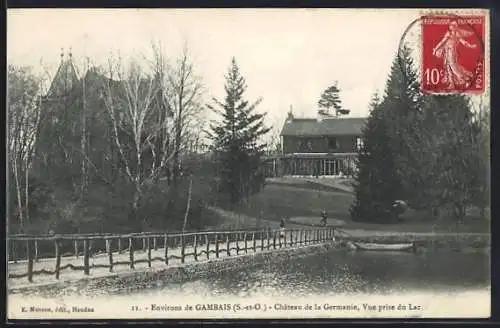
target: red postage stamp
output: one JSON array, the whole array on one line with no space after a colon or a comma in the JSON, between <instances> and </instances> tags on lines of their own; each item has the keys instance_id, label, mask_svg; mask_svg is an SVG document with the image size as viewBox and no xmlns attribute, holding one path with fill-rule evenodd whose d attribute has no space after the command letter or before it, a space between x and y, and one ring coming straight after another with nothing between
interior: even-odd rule
<instances>
[{"instance_id":1,"label":"red postage stamp","mask_svg":"<svg viewBox=\"0 0 500 328\"><path fill-rule=\"evenodd\" d=\"M430 93L479 93L484 91L484 54L485 16L480 15L470 16L442 15L430 15L421 18L422 54L421 88L423 92Z\"/></svg>"}]
</instances>

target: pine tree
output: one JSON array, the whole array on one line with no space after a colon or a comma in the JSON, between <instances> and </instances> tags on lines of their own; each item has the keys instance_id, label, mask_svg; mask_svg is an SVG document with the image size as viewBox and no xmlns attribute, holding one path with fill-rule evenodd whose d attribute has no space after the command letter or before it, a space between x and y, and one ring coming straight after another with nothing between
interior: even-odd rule
<instances>
[{"instance_id":1,"label":"pine tree","mask_svg":"<svg viewBox=\"0 0 500 328\"><path fill-rule=\"evenodd\" d=\"M372 98L370 106L370 114L366 125L363 130L363 137L364 143L362 148L359 152L357 162L357 172L355 175L354 189L356 197L354 203L351 207L351 218L356 221L379 222L390 222L392 217L391 212L392 204L394 200L399 199L401 191L400 181L396 173L396 167L395 160L390 145L389 124L386 120L384 110L377 95Z\"/></svg>"},{"instance_id":2,"label":"pine tree","mask_svg":"<svg viewBox=\"0 0 500 328\"><path fill-rule=\"evenodd\" d=\"M484 185L485 166L480 164L481 153L478 142L480 135L480 130L473 120L474 116L470 107L469 99L462 95L435 95L427 99L426 109L434 121L429 127L425 153L426 162L432 169L429 175L430 179L425 194L428 205L438 208L445 208L451 210L453 216L459 220L464 218L467 207L475 202Z\"/></svg>"},{"instance_id":3,"label":"pine tree","mask_svg":"<svg viewBox=\"0 0 500 328\"><path fill-rule=\"evenodd\" d=\"M385 94L381 104L383 108L385 120L388 124L390 144L391 151L394 157L396 168L395 168L401 182L402 189L399 198L411 202L416 188L415 183L417 182L421 167L417 163L414 154L418 153L421 124L420 125L421 117L420 109L423 100L423 96L419 90L418 76L411 55L411 49L404 45L393 61L389 77L386 85Z\"/></svg>"},{"instance_id":4,"label":"pine tree","mask_svg":"<svg viewBox=\"0 0 500 328\"><path fill-rule=\"evenodd\" d=\"M226 81L225 86L226 96L224 102L213 98L214 105L208 105L208 107L222 116L221 122L216 123L211 126L212 149L216 157L219 178L218 191L227 196L231 205L235 205L241 200L246 198L253 193L259 191L264 181L264 176L261 167L261 156L265 150L267 145L261 141L261 137L271 130L264 125L265 114L255 113L255 108L260 103L260 99L251 104L243 98L247 87L244 79L241 75L235 59L233 58L228 72L225 77Z\"/></svg>"},{"instance_id":5,"label":"pine tree","mask_svg":"<svg viewBox=\"0 0 500 328\"><path fill-rule=\"evenodd\" d=\"M342 115L346 115L350 113L350 110L343 108L339 95L340 91L338 87L338 83L336 81L333 85L324 90L318 102L319 109L320 107L319 113L325 115L331 115L330 110L334 110L336 116Z\"/></svg>"}]
</instances>

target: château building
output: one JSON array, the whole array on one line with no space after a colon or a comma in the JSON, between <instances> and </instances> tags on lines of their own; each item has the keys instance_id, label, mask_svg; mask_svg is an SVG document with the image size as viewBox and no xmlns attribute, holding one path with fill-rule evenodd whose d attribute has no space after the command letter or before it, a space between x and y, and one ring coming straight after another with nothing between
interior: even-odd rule
<instances>
[{"instance_id":1,"label":"ch\u00e2teau building","mask_svg":"<svg viewBox=\"0 0 500 328\"><path fill-rule=\"evenodd\" d=\"M353 117L344 117L295 118L292 112L290 111L280 133L281 141L281 153L266 158L266 175L271 176L325 176L350 175L355 169L357 152L362 146L362 130L367 118Z\"/></svg>"}]
</instances>

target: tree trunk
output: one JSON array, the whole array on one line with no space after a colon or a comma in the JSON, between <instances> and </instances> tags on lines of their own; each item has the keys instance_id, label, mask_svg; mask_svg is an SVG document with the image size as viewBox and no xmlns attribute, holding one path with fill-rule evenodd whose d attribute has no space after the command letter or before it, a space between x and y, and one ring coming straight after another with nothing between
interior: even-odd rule
<instances>
[{"instance_id":1,"label":"tree trunk","mask_svg":"<svg viewBox=\"0 0 500 328\"><path fill-rule=\"evenodd\" d=\"M81 166L81 184L80 197L82 200L86 192L87 186L87 175L86 158L85 160L86 152L86 132L87 134L86 127L86 105L85 82L85 77L82 81L83 83L83 94L82 123L81 146L82 157Z\"/></svg>"},{"instance_id":2,"label":"tree trunk","mask_svg":"<svg viewBox=\"0 0 500 328\"><path fill-rule=\"evenodd\" d=\"M141 196L141 190L140 186L136 185L138 184L136 183L135 189L133 197L133 202L132 204L134 217L137 221L138 218L139 208L139 203Z\"/></svg>"},{"instance_id":3,"label":"tree trunk","mask_svg":"<svg viewBox=\"0 0 500 328\"><path fill-rule=\"evenodd\" d=\"M187 224L188 215L189 213L191 200L192 194L192 179L191 177L190 181L188 193L188 197L184 219L182 231L184 232L186 228Z\"/></svg>"},{"instance_id":4,"label":"tree trunk","mask_svg":"<svg viewBox=\"0 0 500 328\"><path fill-rule=\"evenodd\" d=\"M178 184L179 170L179 154L181 142L182 128L183 103L183 84L181 83L179 95L179 101L178 116L176 122L176 126L175 146L173 160L173 184L174 190L176 189Z\"/></svg>"},{"instance_id":5,"label":"tree trunk","mask_svg":"<svg viewBox=\"0 0 500 328\"><path fill-rule=\"evenodd\" d=\"M464 219L465 215L465 205L461 203L456 203L454 208L455 210L455 217L457 221L458 222L462 223Z\"/></svg>"},{"instance_id":6,"label":"tree trunk","mask_svg":"<svg viewBox=\"0 0 500 328\"><path fill-rule=\"evenodd\" d=\"M29 163L26 159L25 166L25 215L24 220L25 218L25 223L29 222L29 208L28 210L29 202Z\"/></svg>"},{"instance_id":7,"label":"tree trunk","mask_svg":"<svg viewBox=\"0 0 500 328\"><path fill-rule=\"evenodd\" d=\"M18 168L17 159L17 154L14 154L14 161L13 165L14 169L14 174L16 186L17 199L18 205L18 211L20 228L20 232L23 233L24 231L24 220L23 209L21 191L21 185L20 185Z\"/></svg>"}]
</instances>

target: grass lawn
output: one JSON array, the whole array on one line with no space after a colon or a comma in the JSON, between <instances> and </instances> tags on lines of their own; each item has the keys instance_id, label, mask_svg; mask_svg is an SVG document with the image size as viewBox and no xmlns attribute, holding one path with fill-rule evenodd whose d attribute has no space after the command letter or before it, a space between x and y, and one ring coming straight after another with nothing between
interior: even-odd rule
<instances>
[{"instance_id":1,"label":"grass lawn","mask_svg":"<svg viewBox=\"0 0 500 328\"><path fill-rule=\"evenodd\" d=\"M273 185L271 186L285 186L303 189L318 191L323 191L338 192L350 194L350 192L344 190L336 187L308 180L301 180L297 179L291 180L280 180L275 179L266 181L267 186Z\"/></svg>"},{"instance_id":2,"label":"grass lawn","mask_svg":"<svg viewBox=\"0 0 500 328\"><path fill-rule=\"evenodd\" d=\"M284 217L292 218L290 224L307 225L318 225L320 221L320 216L323 209L327 211L329 219L328 224L337 225L341 219L344 229L380 230L398 232L490 232L489 220L478 218L477 214L473 213L466 217L463 224L457 225L453 220L442 220L438 222L429 219L427 213L418 212L410 210L401 217L405 219L401 223L389 224L377 224L354 222L350 219L349 209L354 199L354 195L345 191L307 181L282 182L278 180L269 182L261 192L251 197L248 203L239 207L238 212L255 218L263 215L264 220L277 221Z\"/></svg>"},{"instance_id":3,"label":"grass lawn","mask_svg":"<svg viewBox=\"0 0 500 328\"><path fill-rule=\"evenodd\" d=\"M261 192L255 195L249 200L248 204L240 206L239 211L248 215L257 217L261 215L261 210L265 219L272 220L279 220L283 217L294 217L298 216L315 217L319 218L323 209L325 209L330 217L343 220L349 219L349 208L353 199L353 195L345 192L335 191L315 190L311 188L297 188L293 186L287 185L268 184Z\"/></svg>"}]
</instances>

